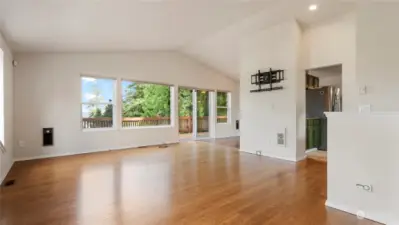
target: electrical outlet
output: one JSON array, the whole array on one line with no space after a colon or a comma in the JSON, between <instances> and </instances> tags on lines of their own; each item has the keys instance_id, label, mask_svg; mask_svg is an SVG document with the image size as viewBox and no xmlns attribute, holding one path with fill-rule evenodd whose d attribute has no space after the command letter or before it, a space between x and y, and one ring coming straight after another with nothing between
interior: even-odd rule
<instances>
[{"instance_id":1,"label":"electrical outlet","mask_svg":"<svg viewBox=\"0 0 399 225\"><path fill-rule=\"evenodd\" d=\"M360 184L356 184L356 187L364 191L369 192L373 192L373 187L372 185Z\"/></svg>"},{"instance_id":2,"label":"electrical outlet","mask_svg":"<svg viewBox=\"0 0 399 225\"><path fill-rule=\"evenodd\" d=\"M256 151L256 155L262 156L260 155L262 155L262 151Z\"/></svg>"}]
</instances>

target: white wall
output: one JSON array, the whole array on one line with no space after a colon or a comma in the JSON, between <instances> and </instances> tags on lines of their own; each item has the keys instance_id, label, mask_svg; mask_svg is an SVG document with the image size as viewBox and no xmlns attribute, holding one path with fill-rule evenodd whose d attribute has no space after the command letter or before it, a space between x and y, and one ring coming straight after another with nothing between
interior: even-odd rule
<instances>
[{"instance_id":1,"label":"white wall","mask_svg":"<svg viewBox=\"0 0 399 225\"><path fill-rule=\"evenodd\" d=\"M147 128L132 130L98 131L82 132L80 126L80 103L81 89L80 74L105 76L119 78L129 78L134 80L165 83L190 87L195 87L212 90L220 90L231 91L235 96L238 83L209 68L175 52L138 52L136 53L80 54L15 54L19 64L15 71L15 138L16 144L21 140L25 142L25 147L16 146L14 155L17 159L79 153L110 149L178 142L178 132L177 127L158 128ZM42 147L41 132L42 127L54 127L55 133L55 145L51 147ZM225 124L216 126L215 136L227 136L235 132L234 124ZM236 103L231 106L236 111Z\"/></svg>"},{"instance_id":2,"label":"white wall","mask_svg":"<svg viewBox=\"0 0 399 225\"><path fill-rule=\"evenodd\" d=\"M358 110L358 87L356 79L356 13L350 13L350 14L321 23L306 29L303 36L304 52L303 56L306 69L311 69L333 65L342 64L342 78L343 100L343 111L347 112L356 111Z\"/></svg>"},{"instance_id":3,"label":"white wall","mask_svg":"<svg viewBox=\"0 0 399 225\"><path fill-rule=\"evenodd\" d=\"M398 77L399 66L398 62L399 56L398 47L399 49L399 29L398 25L399 15L399 3L375 3L370 5L366 4L359 9L357 24L357 60L358 82L360 86L366 86L367 90L367 94L359 96L359 104L371 105L372 111L399 111L399 105L392 100L399 98L399 75Z\"/></svg>"},{"instance_id":4,"label":"white wall","mask_svg":"<svg viewBox=\"0 0 399 225\"><path fill-rule=\"evenodd\" d=\"M263 155L295 161L303 157L305 150L305 101L305 71L300 69L300 65L301 31L296 21L292 20L253 34L242 42L241 59L240 96L241 116L241 151L254 153L261 150ZM255 73L259 70L269 70L270 67L274 69L284 69L286 80L281 83L284 89L270 92L250 93L250 90L258 88L251 84L251 75ZM286 128L286 147L277 146L277 133L283 132Z\"/></svg>"},{"instance_id":5,"label":"white wall","mask_svg":"<svg viewBox=\"0 0 399 225\"><path fill-rule=\"evenodd\" d=\"M1 99L0 102L5 103L0 106L1 113L0 111L1 120L4 125L4 131L2 128L2 134L4 138L4 144L7 151L5 154L0 153L0 184L7 174L13 163L13 100L13 69L12 62L13 58L11 50L8 47L2 35L0 33L0 47L4 53L3 57L4 61L3 69L4 75L3 80L0 82L2 86L1 90L5 91L0 94Z\"/></svg>"},{"instance_id":6,"label":"white wall","mask_svg":"<svg viewBox=\"0 0 399 225\"><path fill-rule=\"evenodd\" d=\"M390 222L394 215L399 215L393 213L394 208L394 204L397 204L398 196L397 192L398 182L397 163L399 159L397 151L399 148L398 136L399 132L399 114L372 114L338 113L329 113L328 120L328 196L327 205L352 213L356 214L359 209L366 213L367 218L384 223ZM374 190L371 194L355 187L358 183L363 184L372 185ZM390 223L393 225L399 224L397 223Z\"/></svg>"}]
</instances>

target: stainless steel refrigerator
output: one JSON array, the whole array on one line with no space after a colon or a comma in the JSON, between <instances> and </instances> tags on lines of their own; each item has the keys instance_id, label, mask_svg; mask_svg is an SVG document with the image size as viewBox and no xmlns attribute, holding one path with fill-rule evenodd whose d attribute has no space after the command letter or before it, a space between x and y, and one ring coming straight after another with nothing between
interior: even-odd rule
<instances>
[{"instance_id":1,"label":"stainless steel refrigerator","mask_svg":"<svg viewBox=\"0 0 399 225\"><path fill-rule=\"evenodd\" d=\"M316 146L319 150L327 150L327 118L323 112L338 112L342 111L342 106L341 89L333 86L326 86L320 88L314 89L310 89L306 90L306 116L307 120L319 121L317 126L320 133L316 135L318 138ZM307 136L309 136L308 133L307 131Z\"/></svg>"}]
</instances>

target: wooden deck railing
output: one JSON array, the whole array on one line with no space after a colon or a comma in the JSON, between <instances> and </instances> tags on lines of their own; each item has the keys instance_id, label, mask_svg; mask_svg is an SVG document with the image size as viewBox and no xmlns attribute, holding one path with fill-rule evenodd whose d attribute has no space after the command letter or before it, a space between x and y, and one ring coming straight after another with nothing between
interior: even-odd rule
<instances>
[{"instance_id":1,"label":"wooden deck railing","mask_svg":"<svg viewBox=\"0 0 399 225\"><path fill-rule=\"evenodd\" d=\"M122 125L123 128L130 127L142 127L149 126L170 125L170 117L150 117L146 118L140 117L135 117L133 118L123 118ZM112 118L106 118L83 118L82 122L82 126L84 129L91 128L108 128L113 126ZM193 129L193 117L189 116L180 116L179 119L179 133L191 133ZM197 132L209 132L209 117L197 117ZM227 122L227 117L223 116L217 116L217 122Z\"/></svg>"}]
</instances>

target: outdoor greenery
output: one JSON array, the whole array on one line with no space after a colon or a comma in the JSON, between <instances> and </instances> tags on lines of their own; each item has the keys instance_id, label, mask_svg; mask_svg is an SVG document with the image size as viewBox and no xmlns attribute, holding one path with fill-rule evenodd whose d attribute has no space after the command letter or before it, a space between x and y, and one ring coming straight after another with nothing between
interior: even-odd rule
<instances>
[{"instance_id":1,"label":"outdoor greenery","mask_svg":"<svg viewBox=\"0 0 399 225\"><path fill-rule=\"evenodd\" d=\"M129 82L127 86L123 88L123 96L122 117L170 117L170 100L171 96L170 91L170 87L165 85L139 83ZM91 93L95 96L91 100L92 104L88 105L90 109L89 117L94 118L105 117L112 118L113 112L113 104L108 104L104 105L105 107L101 109L98 103L104 101L97 87L93 86ZM179 116L192 116L193 102L192 100L193 94L192 90L188 89L180 88L178 93L179 105ZM209 116L209 99L208 91L197 91L197 116L202 117ZM217 93L217 106L223 106L226 108L218 108L216 114L226 116L227 114L227 93Z\"/></svg>"},{"instance_id":2,"label":"outdoor greenery","mask_svg":"<svg viewBox=\"0 0 399 225\"><path fill-rule=\"evenodd\" d=\"M217 92L217 106L222 107L226 107L228 106L227 93L225 92Z\"/></svg>"},{"instance_id":3,"label":"outdoor greenery","mask_svg":"<svg viewBox=\"0 0 399 225\"><path fill-rule=\"evenodd\" d=\"M200 117L204 117L209 116L209 99L208 91L197 91L197 116Z\"/></svg>"},{"instance_id":4,"label":"outdoor greenery","mask_svg":"<svg viewBox=\"0 0 399 225\"><path fill-rule=\"evenodd\" d=\"M216 122L223 123L227 122L228 106L228 96L226 92L217 92L217 116L224 116L227 118L218 118Z\"/></svg>"},{"instance_id":5,"label":"outdoor greenery","mask_svg":"<svg viewBox=\"0 0 399 225\"><path fill-rule=\"evenodd\" d=\"M181 88L179 90L179 116L192 116L193 103L192 100L192 90Z\"/></svg>"},{"instance_id":6,"label":"outdoor greenery","mask_svg":"<svg viewBox=\"0 0 399 225\"><path fill-rule=\"evenodd\" d=\"M170 87L165 85L151 84L142 84L131 82L124 91L123 106L123 117L170 117Z\"/></svg>"}]
</instances>

